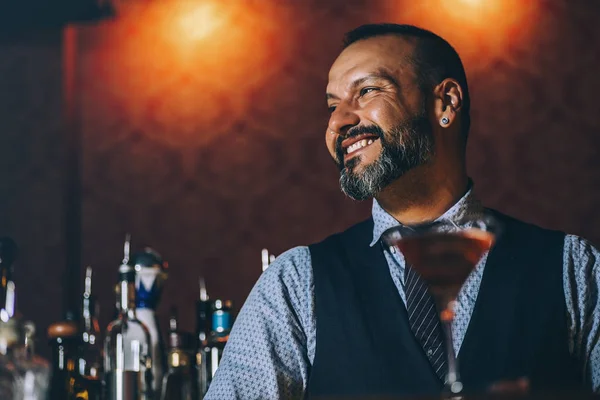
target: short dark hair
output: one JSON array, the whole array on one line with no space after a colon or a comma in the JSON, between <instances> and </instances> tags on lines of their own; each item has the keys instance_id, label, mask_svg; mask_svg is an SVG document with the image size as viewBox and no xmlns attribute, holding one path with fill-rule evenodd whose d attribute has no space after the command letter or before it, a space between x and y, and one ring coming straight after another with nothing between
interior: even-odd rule
<instances>
[{"instance_id":1,"label":"short dark hair","mask_svg":"<svg viewBox=\"0 0 600 400\"><path fill-rule=\"evenodd\" d=\"M429 90L447 78L454 78L460 85L463 92L463 102L461 111L463 134L466 142L470 126L470 99L465 70L457 52L447 41L430 31L411 25L384 23L380 24L366 24L346 33L343 44L345 48L358 41L378 36L389 35L396 35L416 39L414 54L409 58L409 62L414 66L421 87Z\"/></svg>"}]
</instances>

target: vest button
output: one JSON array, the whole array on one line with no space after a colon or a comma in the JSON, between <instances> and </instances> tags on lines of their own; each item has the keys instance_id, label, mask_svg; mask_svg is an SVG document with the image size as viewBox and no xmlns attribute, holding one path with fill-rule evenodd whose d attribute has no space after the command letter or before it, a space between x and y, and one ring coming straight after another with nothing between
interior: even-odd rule
<instances>
[{"instance_id":1,"label":"vest button","mask_svg":"<svg viewBox=\"0 0 600 400\"><path fill-rule=\"evenodd\" d=\"M433 354L433 350L430 349L427 351L427 354L430 358Z\"/></svg>"}]
</instances>

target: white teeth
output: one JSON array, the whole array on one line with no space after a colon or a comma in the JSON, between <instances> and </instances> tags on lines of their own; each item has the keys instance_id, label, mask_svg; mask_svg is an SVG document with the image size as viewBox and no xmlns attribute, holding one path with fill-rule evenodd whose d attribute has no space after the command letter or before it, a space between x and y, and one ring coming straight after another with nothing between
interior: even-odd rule
<instances>
[{"instance_id":1,"label":"white teeth","mask_svg":"<svg viewBox=\"0 0 600 400\"><path fill-rule=\"evenodd\" d=\"M374 142L373 138L368 140L364 139L353 144L347 148L347 154L349 154L359 149L367 146L373 143Z\"/></svg>"}]
</instances>

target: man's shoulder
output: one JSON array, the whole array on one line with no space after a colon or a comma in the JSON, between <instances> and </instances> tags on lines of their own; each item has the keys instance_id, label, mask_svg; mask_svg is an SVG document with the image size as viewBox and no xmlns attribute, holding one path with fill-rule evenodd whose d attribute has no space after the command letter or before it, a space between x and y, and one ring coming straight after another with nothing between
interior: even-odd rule
<instances>
[{"instance_id":1,"label":"man's shoulder","mask_svg":"<svg viewBox=\"0 0 600 400\"><path fill-rule=\"evenodd\" d=\"M269 266L270 267L278 264L282 265L287 264L301 264L307 261L310 261L309 257L310 257L308 246L295 246L285 251L275 258L274 262Z\"/></svg>"},{"instance_id":2,"label":"man's shoulder","mask_svg":"<svg viewBox=\"0 0 600 400\"><path fill-rule=\"evenodd\" d=\"M295 285L297 282L310 280L311 270L311 256L308 246L297 246L287 250L276 257L275 259L262 274L259 280L259 284L266 285L275 282L281 282L287 285Z\"/></svg>"},{"instance_id":3,"label":"man's shoulder","mask_svg":"<svg viewBox=\"0 0 600 400\"><path fill-rule=\"evenodd\" d=\"M266 271L276 272L280 273L284 270L292 268L300 268L304 265L310 265L310 252L308 246L297 246L289 249L285 251L276 257L274 261L270 264Z\"/></svg>"},{"instance_id":4,"label":"man's shoulder","mask_svg":"<svg viewBox=\"0 0 600 400\"><path fill-rule=\"evenodd\" d=\"M526 235L547 236L566 236L565 232L560 230L544 227L535 223L514 217L492 208L485 208L490 213L499 221L501 229L506 233Z\"/></svg>"},{"instance_id":5,"label":"man's shoulder","mask_svg":"<svg viewBox=\"0 0 600 400\"><path fill-rule=\"evenodd\" d=\"M596 263L600 262L600 251L597 245L587 238L562 230L554 229L546 227L527 221L522 220L493 209L487 209L494 213L504 226L508 226L514 232L516 226L520 233L518 236L523 239L522 244L527 246L531 245L531 239L538 238L541 246L545 245L548 239L552 237L556 238L555 242L557 246L562 247L565 260L574 260L578 263Z\"/></svg>"},{"instance_id":6,"label":"man's shoulder","mask_svg":"<svg viewBox=\"0 0 600 400\"><path fill-rule=\"evenodd\" d=\"M276 274L280 276L286 272L302 273L303 270L311 267L311 248L318 246L322 246L337 241L346 236L354 239L358 235L366 237L372 235L373 221L370 217L349 227L342 231L331 234L323 239L314 242L308 245L297 246L289 249L277 256L274 262L270 264L267 270L272 275Z\"/></svg>"},{"instance_id":7,"label":"man's shoulder","mask_svg":"<svg viewBox=\"0 0 600 400\"><path fill-rule=\"evenodd\" d=\"M373 222L372 218L368 218L349 227L342 231L331 234L325 238L304 246L298 246L291 248L279 255L263 274L265 280L290 278L290 275L305 277L312 274L312 251L316 248L322 248L341 243L344 240L349 243L357 243L358 240L369 242L372 238Z\"/></svg>"}]
</instances>

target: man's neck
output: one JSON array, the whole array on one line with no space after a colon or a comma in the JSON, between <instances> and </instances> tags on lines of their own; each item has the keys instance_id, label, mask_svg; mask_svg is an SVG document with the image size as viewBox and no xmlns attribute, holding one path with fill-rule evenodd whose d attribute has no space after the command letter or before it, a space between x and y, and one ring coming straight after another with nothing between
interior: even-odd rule
<instances>
[{"instance_id":1,"label":"man's neck","mask_svg":"<svg viewBox=\"0 0 600 400\"><path fill-rule=\"evenodd\" d=\"M404 176L384 189L376 199L382 208L403 225L413 225L435 220L452 207L468 191L469 180L466 174L460 174L453 178L448 176L439 179L431 178Z\"/></svg>"}]
</instances>

